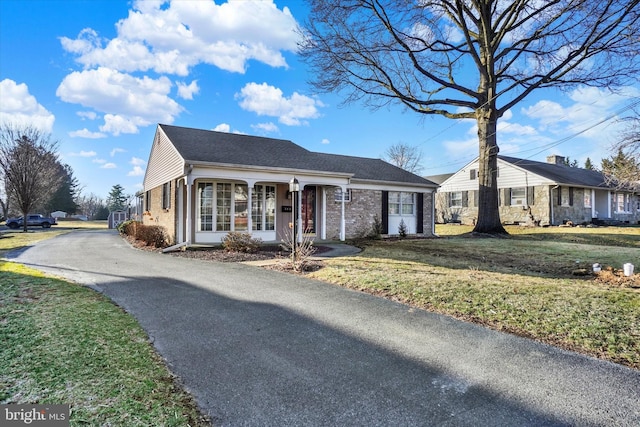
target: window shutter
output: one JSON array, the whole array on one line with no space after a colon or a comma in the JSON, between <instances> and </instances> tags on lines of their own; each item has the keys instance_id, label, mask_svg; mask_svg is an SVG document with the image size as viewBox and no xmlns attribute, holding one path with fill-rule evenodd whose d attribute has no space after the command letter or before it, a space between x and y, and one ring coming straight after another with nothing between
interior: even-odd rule
<instances>
[{"instance_id":1,"label":"window shutter","mask_svg":"<svg viewBox=\"0 0 640 427\"><path fill-rule=\"evenodd\" d=\"M462 207L468 207L468 191L463 191L462 194Z\"/></svg>"},{"instance_id":2,"label":"window shutter","mask_svg":"<svg viewBox=\"0 0 640 427\"><path fill-rule=\"evenodd\" d=\"M382 225L383 231L382 229L382 234L388 234L389 227L388 214L388 191L382 191Z\"/></svg>"},{"instance_id":3,"label":"window shutter","mask_svg":"<svg viewBox=\"0 0 640 427\"><path fill-rule=\"evenodd\" d=\"M474 190L472 191L473 195L473 205L474 207L478 207L479 190Z\"/></svg>"},{"instance_id":4,"label":"window shutter","mask_svg":"<svg viewBox=\"0 0 640 427\"><path fill-rule=\"evenodd\" d=\"M574 196L574 189L573 187L569 187L569 205L572 206L573 206Z\"/></svg>"},{"instance_id":5,"label":"window shutter","mask_svg":"<svg viewBox=\"0 0 640 427\"><path fill-rule=\"evenodd\" d=\"M557 205L560 206L562 205L562 187L558 186L557 190L556 188L557 194Z\"/></svg>"},{"instance_id":6,"label":"window shutter","mask_svg":"<svg viewBox=\"0 0 640 427\"><path fill-rule=\"evenodd\" d=\"M510 204L510 197L511 189L509 188L504 188L502 192L502 206L509 206Z\"/></svg>"},{"instance_id":7,"label":"window shutter","mask_svg":"<svg viewBox=\"0 0 640 427\"><path fill-rule=\"evenodd\" d=\"M527 187L527 204L528 206L532 206L535 205L535 187L533 186L529 186L531 187Z\"/></svg>"},{"instance_id":8,"label":"window shutter","mask_svg":"<svg viewBox=\"0 0 640 427\"><path fill-rule=\"evenodd\" d=\"M477 175L476 174L476 169L471 169L470 172L470 180L475 180Z\"/></svg>"},{"instance_id":9,"label":"window shutter","mask_svg":"<svg viewBox=\"0 0 640 427\"><path fill-rule=\"evenodd\" d=\"M416 216L417 214L416 223L416 233L420 234L424 233L424 220L423 216L424 210L424 193L417 193L416 208Z\"/></svg>"}]
</instances>

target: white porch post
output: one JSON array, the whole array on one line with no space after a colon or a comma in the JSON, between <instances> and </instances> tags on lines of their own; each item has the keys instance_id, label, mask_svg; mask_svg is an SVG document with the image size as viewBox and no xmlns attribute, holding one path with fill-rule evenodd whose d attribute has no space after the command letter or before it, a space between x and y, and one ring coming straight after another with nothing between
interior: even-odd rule
<instances>
[{"instance_id":1,"label":"white porch post","mask_svg":"<svg viewBox=\"0 0 640 427\"><path fill-rule=\"evenodd\" d=\"M322 240L326 240L326 227L327 229L326 222L327 214L326 209L327 211L327 206L326 187L322 187L322 219L320 237Z\"/></svg>"},{"instance_id":2,"label":"white porch post","mask_svg":"<svg viewBox=\"0 0 640 427\"><path fill-rule=\"evenodd\" d=\"M185 176L184 179L179 179L176 181L177 209L177 216L178 216L176 224L176 243L181 243L185 241L184 228L184 191L186 187L186 182L187 180Z\"/></svg>"},{"instance_id":3,"label":"white porch post","mask_svg":"<svg viewBox=\"0 0 640 427\"><path fill-rule=\"evenodd\" d=\"M347 191L345 187L341 185L341 212L340 233L340 240L344 242L346 238L345 233L346 235L345 228L346 230L345 221L345 192Z\"/></svg>"},{"instance_id":4,"label":"white porch post","mask_svg":"<svg viewBox=\"0 0 640 427\"><path fill-rule=\"evenodd\" d=\"M255 185L255 181L247 181L247 190L248 188L247 195L247 232L252 234L253 228L253 210L252 212L253 207L252 202L253 192L253 188Z\"/></svg>"},{"instance_id":5,"label":"white porch post","mask_svg":"<svg viewBox=\"0 0 640 427\"><path fill-rule=\"evenodd\" d=\"M596 217L596 198L595 200L596 193L594 189L592 189L591 192L591 212L592 210L591 217L592 219Z\"/></svg>"},{"instance_id":6,"label":"white porch post","mask_svg":"<svg viewBox=\"0 0 640 427\"><path fill-rule=\"evenodd\" d=\"M612 198L611 191L608 191L607 194L607 218L612 218L612 205L613 201Z\"/></svg>"},{"instance_id":7,"label":"white porch post","mask_svg":"<svg viewBox=\"0 0 640 427\"><path fill-rule=\"evenodd\" d=\"M296 197L296 222L297 234L296 238L297 242L302 242L303 238L303 234L304 232L302 222L302 197L304 186L303 182L299 184L299 189L294 197Z\"/></svg>"},{"instance_id":8,"label":"white porch post","mask_svg":"<svg viewBox=\"0 0 640 427\"><path fill-rule=\"evenodd\" d=\"M187 244L191 244L192 228L192 220L193 216L192 209L192 186L193 184L191 176L187 176L186 183L187 195L186 199L187 199L186 213L185 230L185 240Z\"/></svg>"}]
</instances>

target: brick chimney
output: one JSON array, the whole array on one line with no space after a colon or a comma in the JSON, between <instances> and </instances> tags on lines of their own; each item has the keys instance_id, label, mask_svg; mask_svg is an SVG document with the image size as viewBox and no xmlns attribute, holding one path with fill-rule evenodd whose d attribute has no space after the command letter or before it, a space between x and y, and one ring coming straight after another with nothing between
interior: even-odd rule
<instances>
[{"instance_id":1,"label":"brick chimney","mask_svg":"<svg viewBox=\"0 0 640 427\"><path fill-rule=\"evenodd\" d=\"M549 155L551 156L547 156L547 163L559 165L565 165L565 158L564 156L554 155Z\"/></svg>"}]
</instances>

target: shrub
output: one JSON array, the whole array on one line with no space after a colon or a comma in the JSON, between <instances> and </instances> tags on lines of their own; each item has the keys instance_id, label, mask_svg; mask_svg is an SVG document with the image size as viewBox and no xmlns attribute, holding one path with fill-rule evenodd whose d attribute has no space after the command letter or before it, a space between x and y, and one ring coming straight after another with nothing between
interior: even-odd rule
<instances>
[{"instance_id":1,"label":"shrub","mask_svg":"<svg viewBox=\"0 0 640 427\"><path fill-rule=\"evenodd\" d=\"M305 271L310 261L310 257L316 252L316 248L313 245L313 240L311 236L310 230L308 230L303 234L302 241L298 242L294 242L293 235L293 230L289 229L285 229L284 236L281 245L283 249L292 253L291 260L291 265L294 271ZM295 253L293 250L295 247Z\"/></svg>"},{"instance_id":2,"label":"shrub","mask_svg":"<svg viewBox=\"0 0 640 427\"><path fill-rule=\"evenodd\" d=\"M149 225L137 224L135 238L144 242L149 246L153 246L157 248L161 248L166 246L168 241L166 230L164 227L156 225Z\"/></svg>"},{"instance_id":3,"label":"shrub","mask_svg":"<svg viewBox=\"0 0 640 427\"><path fill-rule=\"evenodd\" d=\"M374 215L372 227L370 233L368 237L369 237L373 239L380 239L382 235L384 230L382 221L378 215Z\"/></svg>"},{"instance_id":4,"label":"shrub","mask_svg":"<svg viewBox=\"0 0 640 427\"><path fill-rule=\"evenodd\" d=\"M402 239L407 237L408 231L407 227L404 221L405 220L401 220L399 225L398 228L399 237Z\"/></svg>"},{"instance_id":5,"label":"shrub","mask_svg":"<svg viewBox=\"0 0 640 427\"><path fill-rule=\"evenodd\" d=\"M117 226L118 231L122 234L129 236L136 236L137 231L136 231L139 226L142 226L142 223L138 221L134 220L129 220L121 223Z\"/></svg>"},{"instance_id":6,"label":"shrub","mask_svg":"<svg viewBox=\"0 0 640 427\"><path fill-rule=\"evenodd\" d=\"M253 238L250 233L231 232L222 238L222 245L226 252L234 252L253 253L258 252L262 243L261 238Z\"/></svg>"}]
</instances>

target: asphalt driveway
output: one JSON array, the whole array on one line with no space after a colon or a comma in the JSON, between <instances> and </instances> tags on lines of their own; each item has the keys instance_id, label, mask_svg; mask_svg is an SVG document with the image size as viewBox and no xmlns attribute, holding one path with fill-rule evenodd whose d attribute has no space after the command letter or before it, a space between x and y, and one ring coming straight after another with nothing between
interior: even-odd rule
<instances>
[{"instance_id":1,"label":"asphalt driveway","mask_svg":"<svg viewBox=\"0 0 640 427\"><path fill-rule=\"evenodd\" d=\"M178 375L216 425L295 426L360 426L393 425L447 426L640 425L640 372L445 317L414 309L393 302L308 279L246 265L208 262L134 250L113 231L76 231L39 243L35 246L8 256L13 260L98 289L137 318L173 372Z\"/></svg>"}]
</instances>

